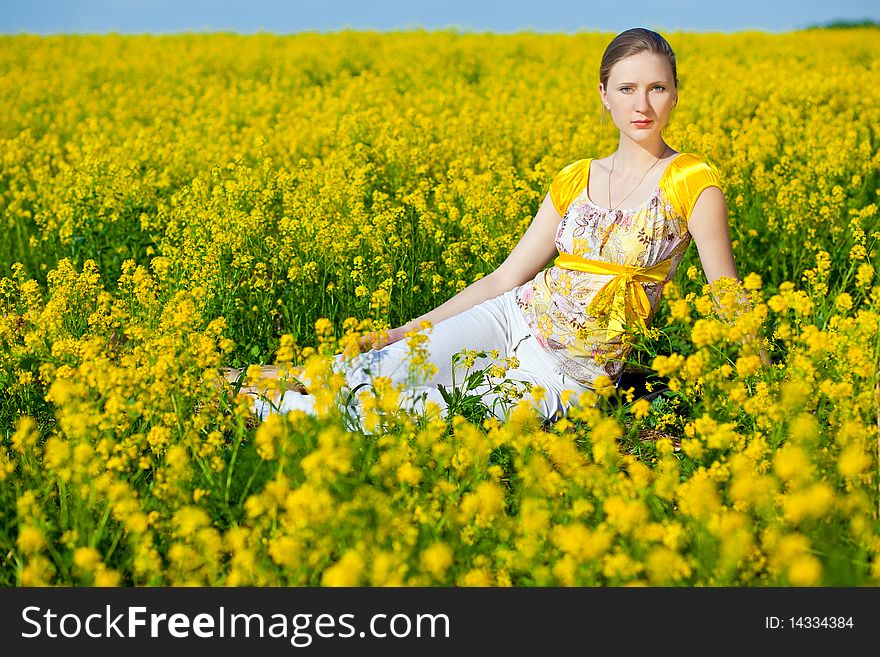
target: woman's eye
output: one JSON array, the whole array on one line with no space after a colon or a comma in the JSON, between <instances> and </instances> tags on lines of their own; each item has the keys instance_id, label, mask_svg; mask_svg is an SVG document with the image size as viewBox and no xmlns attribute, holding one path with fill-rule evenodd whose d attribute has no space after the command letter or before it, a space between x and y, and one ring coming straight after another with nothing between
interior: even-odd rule
<instances>
[{"instance_id":1,"label":"woman's eye","mask_svg":"<svg viewBox=\"0 0 880 657\"><path fill-rule=\"evenodd\" d=\"M655 85L654 89L661 89L665 90L665 86L661 85ZM621 91L631 90L631 87L624 87L619 89Z\"/></svg>"}]
</instances>

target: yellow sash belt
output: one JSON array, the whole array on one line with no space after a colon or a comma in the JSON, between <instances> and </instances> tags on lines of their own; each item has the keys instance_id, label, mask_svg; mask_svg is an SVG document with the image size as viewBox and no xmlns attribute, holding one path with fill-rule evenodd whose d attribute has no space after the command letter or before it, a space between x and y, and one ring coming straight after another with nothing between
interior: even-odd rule
<instances>
[{"instance_id":1,"label":"yellow sash belt","mask_svg":"<svg viewBox=\"0 0 880 657\"><path fill-rule=\"evenodd\" d=\"M598 260L592 260L562 252L553 263L559 267L591 273L615 276L600 289L590 304L588 311L592 315L609 317L606 337L608 341L625 331L625 325L638 322L644 331L646 327L644 320L650 315L651 305L641 282L659 282L664 280L668 274L671 266L671 259L664 260L650 267L625 266Z\"/></svg>"}]
</instances>

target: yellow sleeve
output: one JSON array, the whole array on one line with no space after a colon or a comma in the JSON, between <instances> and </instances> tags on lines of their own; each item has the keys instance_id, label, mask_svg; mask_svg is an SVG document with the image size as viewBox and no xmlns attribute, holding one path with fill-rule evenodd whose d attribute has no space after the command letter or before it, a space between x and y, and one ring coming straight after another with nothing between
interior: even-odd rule
<instances>
[{"instance_id":1,"label":"yellow sleeve","mask_svg":"<svg viewBox=\"0 0 880 657\"><path fill-rule=\"evenodd\" d=\"M665 191L670 203L679 215L688 223L694 206L701 192L707 187L714 186L722 189L720 173L713 167L693 154L685 154L676 160L674 169L668 177Z\"/></svg>"},{"instance_id":2,"label":"yellow sleeve","mask_svg":"<svg viewBox=\"0 0 880 657\"><path fill-rule=\"evenodd\" d=\"M566 166L558 172L550 184L549 193L554 206L562 217L573 199L584 190L587 180L590 158L576 161Z\"/></svg>"}]
</instances>

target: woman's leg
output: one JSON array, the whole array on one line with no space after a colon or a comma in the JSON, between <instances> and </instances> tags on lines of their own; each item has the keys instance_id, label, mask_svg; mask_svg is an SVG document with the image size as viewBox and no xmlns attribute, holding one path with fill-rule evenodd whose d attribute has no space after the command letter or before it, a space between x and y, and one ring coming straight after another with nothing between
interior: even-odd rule
<instances>
[{"instance_id":1,"label":"woman's leg","mask_svg":"<svg viewBox=\"0 0 880 657\"><path fill-rule=\"evenodd\" d=\"M568 415L571 409L580 405L580 397L586 392L594 392L594 388L555 371L544 350L535 338L531 335L516 348L516 355L520 363L518 370L509 370L506 377L513 380L522 379L530 381L533 386L540 386L544 392L542 398L536 399L533 392L523 396L529 399L533 408L544 418L555 422ZM597 394L592 401L594 405L599 399ZM589 404L589 394L586 399Z\"/></svg>"},{"instance_id":2,"label":"woman's leg","mask_svg":"<svg viewBox=\"0 0 880 657\"><path fill-rule=\"evenodd\" d=\"M345 392L355 391L352 404L357 405L356 397L365 389L370 389L372 378L380 376L389 378L393 385L405 387L400 399L402 406L417 412L424 412L428 401L432 401L445 410L446 404L437 386L442 385L447 388L463 385L468 372L487 367L492 363L491 350L497 350L500 359L507 355L513 343L524 338L520 325L511 322L503 294L441 321L426 332L427 341L420 346L428 352L427 362L436 368L436 373L429 378L420 372L410 372L409 348L405 339L378 349L359 354L347 361L340 353L333 357L332 368L346 378ZM314 413L314 396L288 391L280 398L277 411L268 402L260 400L253 405L254 412L263 419L270 412L286 412L296 409ZM453 367L452 358L454 354L463 350L485 351L488 356L476 358L470 368L459 362ZM304 379L307 389L316 383ZM475 390L471 394L479 394L481 390Z\"/></svg>"},{"instance_id":3,"label":"woman's leg","mask_svg":"<svg viewBox=\"0 0 880 657\"><path fill-rule=\"evenodd\" d=\"M507 421L510 412L522 399L532 407L542 419L554 422L567 415L572 408L578 406L581 395L592 388L555 372L547 360L542 348L534 338L528 335L516 343L508 354L515 356L520 362L519 367L507 370L503 385L510 390L510 395L494 389L499 381L490 382L484 381L466 393L478 396L491 415L503 423ZM437 405L441 417L447 417L448 406L437 385L407 386L400 394L397 406L418 415L428 414L431 402ZM298 409L315 416L315 396L291 391L284 392L277 411L283 413ZM373 433L365 428L365 412L356 400L346 407L350 415L365 434ZM532 390L526 390L528 382Z\"/></svg>"},{"instance_id":4,"label":"woman's leg","mask_svg":"<svg viewBox=\"0 0 880 657\"><path fill-rule=\"evenodd\" d=\"M434 387L438 384L445 386L461 385L464 381L468 368L459 362L453 370L452 355L463 350L485 351L488 356L476 359L470 369L483 369L492 363L490 352L495 349L502 359L508 352L516 336L517 326L512 324L505 310L503 294L446 319L438 323L426 332L428 339L422 346L428 350L428 362L436 367L436 373L431 377L411 377L409 369L408 347L406 338L377 350L373 350L359 354L349 362L345 362L340 354L335 357L335 365L345 376L352 387L369 381L370 377L381 376L390 378L395 385L404 385L408 387L427 385Z\"/></svg>"},{"instance_id":5,"label":"woman's leg","mask_svg":"<svg viewBox=\"0 0 880 657\"><path fill-rule=\"evenodd\" d=\"M400 407L422 415L427 411L429 402L435 403L446 417L447 405L437 385L441 385L448 389L463 386L469 369L459 361L453 369L452 355L466 349L486 352L487 356L475 360L469 371L483 369L493 363L489 352L496 349L500 358L514 354L520 361L520 368L507 370L507 381L526 381L545 390L541 398L533 392L523 392L522 396L542 417L553 420L565 415L570 407L576 403L580 393L589 388L560 375L554 371L515 304L512 290L438 323L427 334L428 361L437 367L437 373L429 379L410 374L407 343L405 339L379 349L362 353L347 362L340 353L334 356L333 368L344 375L347 382L346 394L355 391L347 409L355 415L363 428L364 413L356 399L359 394L370 387L372 377L387 376L394 385L403 385L404 389L399 398ZM280 398L277 410L265 402L254 403L254 410L263 420L269 412L288 412L295 409L315 415L315 396L287 390ZM480 396L492 415L504 422L508 411L518 402L492 390L492 384L484 381L466 394ZM573 391L563 404L562 392L566 387ZM522 383L507 384L522 392L526 386ZM308 388L312 382L305 381Z\"/></svg>"}]
</instances>

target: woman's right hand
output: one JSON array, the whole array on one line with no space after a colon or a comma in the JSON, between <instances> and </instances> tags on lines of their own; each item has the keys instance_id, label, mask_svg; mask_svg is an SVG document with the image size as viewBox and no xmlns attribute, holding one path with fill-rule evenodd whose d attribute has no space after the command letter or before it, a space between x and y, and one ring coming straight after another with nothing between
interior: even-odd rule
<instances>
[{"instance_id":1,"label":"woman's right hand","mask_svg":"<svg viewBox=\"0 0 880 657\"><path fill-rule=\"evenodd\" d=\"M371 349L380 349L389 344L399 341L403 336L399 327L388 329L384 331L372 331L365 334L360 338L358 342L361 352L368 351Z\"/></svg>"}]
</instances>

